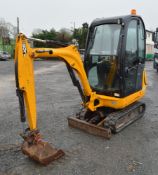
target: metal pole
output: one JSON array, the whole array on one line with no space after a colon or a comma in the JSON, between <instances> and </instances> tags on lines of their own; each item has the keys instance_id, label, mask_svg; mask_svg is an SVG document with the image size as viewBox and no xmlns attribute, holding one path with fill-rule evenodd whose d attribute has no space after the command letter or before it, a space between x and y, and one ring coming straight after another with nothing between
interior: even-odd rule
<instances>
[{"instance_id":1,"label":"metal pole","mask_svg":"<svg viewBox=\"0 0 158 175\"><path fill-rule=\"evenodd\" d=\"M19 17L17 17L17 34L19 34Z\"/></svg>"},{"instance_id":2,"label":"metal pole","mask_svg":"<svg viewBox=\"0 0 158 175\"><path fill-rule=\"evenodd\" d=\"M74 23L74 32L75 30L75 21Z\"/></svg>"}]
</instances>

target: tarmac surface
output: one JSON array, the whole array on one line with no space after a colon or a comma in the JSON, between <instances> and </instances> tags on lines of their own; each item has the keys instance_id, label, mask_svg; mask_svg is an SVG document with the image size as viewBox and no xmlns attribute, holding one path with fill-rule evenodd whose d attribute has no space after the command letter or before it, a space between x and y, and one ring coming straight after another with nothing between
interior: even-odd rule
<instances>
[{"instance_id":1,"label":"tarmac surface","mask_svg":"<svg viewBox=\"0 0 158 175\"><path fill-rule=\"evenodd\" d=\"M76 113L80 108L81 101L77 88L73 86L65 65L59 61L35 61L35 68L36 85L37 99L38 127L46 140L47 140L55 146L64 150L66 155L62 158L45 167L38 164L22 154L20 150L20 145L22 140L19 134L22 130L22 127L19 118L19 106L15 91L14 70L14 64L12 60L8 62L0 62L0 175L158 175L158 73L152 68L152 62L146 62L146 68L148 76L148 89L146 95L143 100L147 104L147 109L144 117L134 123L120 133L115 135L109 140L108 140L85 133L79 130L68 127L67 121L67 117Z\"/></svg>"}]
</instances>

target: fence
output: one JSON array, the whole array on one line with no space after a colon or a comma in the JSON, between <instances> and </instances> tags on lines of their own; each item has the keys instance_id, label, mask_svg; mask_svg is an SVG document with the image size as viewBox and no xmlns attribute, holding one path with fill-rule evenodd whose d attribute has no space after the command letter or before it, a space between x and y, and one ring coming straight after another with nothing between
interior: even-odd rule
<instances>
[{"instance_id":1,"label":"fence","mask_svg":"<svg viewBox=\"0 0 158 175\"><path fill-rule=\"evenodd\" d=\"M0 39L0 51L6 51L11 54L12 59L13 58L15 45L15 40L11 39L10 44L4 44L2 41L2 39Z\"/></svg>"}]
</instances>

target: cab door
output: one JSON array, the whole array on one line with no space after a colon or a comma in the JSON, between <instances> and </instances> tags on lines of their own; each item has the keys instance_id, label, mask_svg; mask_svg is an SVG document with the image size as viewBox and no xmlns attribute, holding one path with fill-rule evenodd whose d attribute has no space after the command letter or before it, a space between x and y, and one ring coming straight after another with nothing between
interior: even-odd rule
<instances>
[{"instance_id":1,"label":"cab door","mask_svg":"<svg viewBox=\"0 0 158 175\"><path fill-rule=\"evenodd\" d=\"M145 55L145 32L143 23L138 19L133 19L128 23L127 32L125 45L124 68L124 96L127 96L133 93L142 89L142 79L144 67Z\"/></svg>"},{"instance_id":2,"label":"cab door","mask_svg":"<svg viewBox=\"0 0 158 175\"><path fill-rule=\"evenodd\" d=\"M137 76L136 91L138 91L142 89L143 73L145 65L145 61L146 45L145 29L143 24L142 21L138 21L138 65Z\"/></svg>"}]
</instances>

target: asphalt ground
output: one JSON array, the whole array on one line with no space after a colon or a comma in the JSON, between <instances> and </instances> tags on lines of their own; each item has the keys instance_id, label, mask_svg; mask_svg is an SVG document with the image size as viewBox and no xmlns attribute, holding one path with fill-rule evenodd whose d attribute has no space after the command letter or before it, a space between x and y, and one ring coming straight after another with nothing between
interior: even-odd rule
<instances>
[{"instance_id":1,"label":"asphalt ground","mask_svg":"<svg viewBox=\"0 0 158 175\"><path fill-rule=\"evenodd\" d=\"M76 129L69 128L67 122L67 117L75 114L80 108L81 100L77 89L73 86L65 65L64 63L57 61L35 61L35 68L36 88L37 98L38 127L46 140L47 140L55 146L64 150L66 155L62 158L45 167L38 164L22 154L20 150L20 145L22 140L19 134L22 130L22 127L19 118L19 106L15 91L14 70L14 64L12 60L8 62L0 62L0 175L83 175L158 175L158 74L152 67L152 62L146 62L146 68L148 76L148 89L146 95L143 100L147 105L147 109L144 117L137 121L121 132L115 135L109 140L108 140L88 134Z\"/></svg>"}]
</instances>

